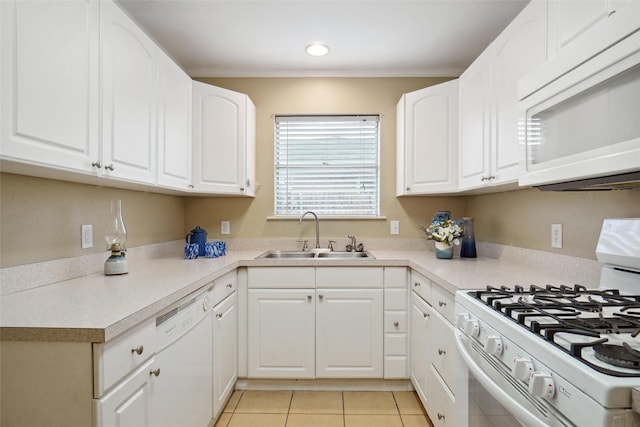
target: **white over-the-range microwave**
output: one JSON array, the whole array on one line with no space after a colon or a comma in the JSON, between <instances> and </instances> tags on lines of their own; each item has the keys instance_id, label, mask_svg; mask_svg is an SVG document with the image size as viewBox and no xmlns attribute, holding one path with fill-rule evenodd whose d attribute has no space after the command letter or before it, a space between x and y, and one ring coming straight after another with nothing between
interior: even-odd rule
<instances>
[{"instance_id":1,"label":"white over-the-range microwave","mask_svg":"<svg viewBox=\"0 0 640 427\"><path fill-rule=\"evenodd\" d=\"M526 171L519 179L520 186L535 186L542 189L557 190L640 188L640 6L638 11L616 20L614 16L602 25L601 31L595 31L559 53L518 83L518 92L524 128L520 136L524 146Z\"/></svg>"}]
</instances>

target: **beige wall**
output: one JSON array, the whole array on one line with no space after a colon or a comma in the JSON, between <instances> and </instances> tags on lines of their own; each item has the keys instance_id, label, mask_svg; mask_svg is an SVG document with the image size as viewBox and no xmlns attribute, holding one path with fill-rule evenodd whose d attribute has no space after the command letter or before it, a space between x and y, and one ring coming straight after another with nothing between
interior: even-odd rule
<instances>
[{"instance_id":1,"label":"beige wall","mask_svg":"<svg viewBox=\"0 0 640 427\"><path fill-rule=\"evenodd\" d=\"M382 163L381 213L388 219L361 221L326 221L321 224L321 236L346 244L346 234L354 234L365 242L367 238L394 237L389 235L389 220L400 220L401 238L420 238L418 225L426 224L436 210L451 210L454 217L473 216L476 220L476 236L479 240L588 258L593 258L602 219L609 217L640 217L640 191L572 193L544 193L537 190L521 190L487 195L447 197L395 197L395 106L402 93L428 86L447 79L410 78L400 79L288 79L248 78L244 79L201 79L217 85L249 94L257 107L257 180L260 185L256 198L180 197L108 188L0 173L0 266L4 267L87 254L105 252L103 235L111 199L121 198L129 237L127 246L131 247L183 238L187 231L198 225L207 229L210 238L223 238L219 233L221 220L231 220L231 238L312 238L314 224L309 220L301 227L294 221L270 221L265 218L273 214L273 113L381 113ZM564 227L564 249L550 249L550 223L562 223ZM81 224L94 224L94 249L80 249L80 228Z\"/></svg>"},{"instance_id":2,"label":"beige wall","mask_svg":"<svg viewBox=\"0 0 640 427\"><path fill-rule=\"evenodd\" d=\"M94 186L2 173L0 177L0 265L4 267L103 252L107 255L104 232L110 212L110 200L122 199L123 216L128 233L127 246L132 247L184 238L184 198L180 197ZM81 249L81 224L93 224L94 247L90 249Z\"/></svg>"},{"instance_id":3,"label":"beige wall","mask_svg":"<svg viewBox=\"0 0 640 427\"><path fill-rule=\"evenodd\" d=\"M387 220L321 220L321 231L322 247L330 237L343 247L347 242L347 235L352 234L366 243L366 238L393 237L389 234L390 220L400 220L400 238L415 238L421 235L417 228L417 224L426 224L437 210L451 210L455 216L463 215L466 205L465 199L458 197L450 198L442 197L401 199L395 198L395 160L396 106L402 94L448 80L447 78L246 78L232 79L216 78L198 80L248 94L256 106L256 150L257 154L256 175L258 189L255 200L228 198L208 198L188 199L186 203L187 230L199 225L206 228L211 238L222 238L219 234L221 220L231 220L231 237L243 238L264 237L290 237L292 241L315 236L311 219L301 227L296 220L266 220L273 215L273 158L274 114L297 113L382 113L380 130L381 134L381 215L385 216Z\"/></svg>"},{"instance_id":4,"label":"beige wall","mask_svg":"<svg viewBox=\"0 0 640 427\"><path fill-rule=\"evenodd\" d=\"M468 215L475 217L476 239L484 241L559 253L586 258L595 259L595 251L603 219L608 218L640 218L640 190L630 190L607 192L544 192L534 189L524 189L515 191L468 197ZM563 223L563 249L554 249L550 247L552 223Z\"/></svg>"}]
</instances>

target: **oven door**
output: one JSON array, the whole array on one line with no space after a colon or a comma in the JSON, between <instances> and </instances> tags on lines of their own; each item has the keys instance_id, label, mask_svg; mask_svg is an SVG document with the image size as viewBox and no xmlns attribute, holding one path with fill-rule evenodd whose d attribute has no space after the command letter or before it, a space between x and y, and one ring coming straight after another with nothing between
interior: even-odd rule
<instances>
[{"instance_id":1,"label":"oven door","mask_svg":"<svg viewBox=\"0 0 640 427\"><path fill-rule=\"evenodd\" d=\"M469 427L485 427L498 425L508 427L524 427L574 426L571 423L558 419L535 400L528 398L528 392L522 384L512 378L503 366L488 355L484 351L475 341L471 340L457 329L455 333L457 350L468 369L468 399Z\"/></svg>"}]
</instances>

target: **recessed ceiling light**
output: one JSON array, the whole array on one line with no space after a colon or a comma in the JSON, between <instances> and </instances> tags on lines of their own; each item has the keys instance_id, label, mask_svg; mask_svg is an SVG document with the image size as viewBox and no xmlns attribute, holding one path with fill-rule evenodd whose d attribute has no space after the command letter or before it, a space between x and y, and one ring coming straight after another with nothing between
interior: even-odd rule
<instances>
[{"instance_id":1,"label":"recessed ceiling light","mask_svg":"<svg viewBox=\"0 0 640 427\"><path fill-rule=\"evenodd\" d=\"M315 44L308 45L306 48L307 55L308 54L312 56L323 56L329 53L329 47L323 44L317 43L313 43Z\"/></svg>"}]
</instances>

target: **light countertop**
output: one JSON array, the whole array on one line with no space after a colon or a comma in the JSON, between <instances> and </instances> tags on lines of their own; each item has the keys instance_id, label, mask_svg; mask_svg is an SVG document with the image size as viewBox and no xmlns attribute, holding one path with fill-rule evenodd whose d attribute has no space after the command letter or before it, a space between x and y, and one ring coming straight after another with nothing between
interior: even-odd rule
<instances>
[{"instance_id":1,"label":"light countertop","mask_svg":"<svg viewBox=\"0 0 640 427\"><path fill-rule=\"evenodd\" d=\"M432 251L369 250L377 259L366 260L320 259L254 259L264 251L229 251L226 256L214 259L202 258L187 260L172 255L129 263L130 273L120 276L105 276L101 273L82 277L3 296L0 302L0 336L1 340L43 341L105 342L147 319L186 296L202 288L213 280L239 267L248 266L346 266L401 266L413 268L452 293L458 290L483 288L488 285L519 285L573 284L572 279L577 268L564 260L552 268L536 257L514 257L464 259L459 257L449 260L438 260Z\"/></svg>"}]
</instances>

